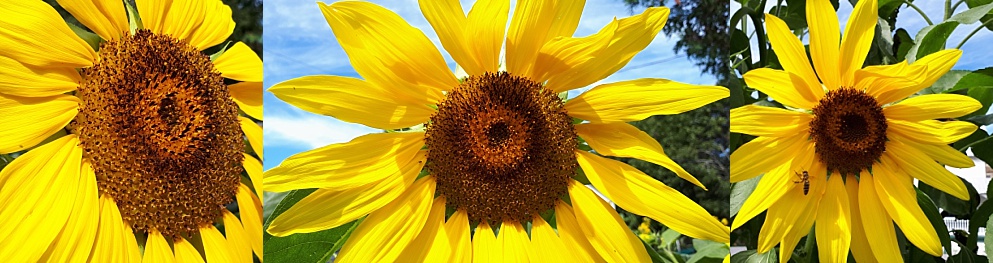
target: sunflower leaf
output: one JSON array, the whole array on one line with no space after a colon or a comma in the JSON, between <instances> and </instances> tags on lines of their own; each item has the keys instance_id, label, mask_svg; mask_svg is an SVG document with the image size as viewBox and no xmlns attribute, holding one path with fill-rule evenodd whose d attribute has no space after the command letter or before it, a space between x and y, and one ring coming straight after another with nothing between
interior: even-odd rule
<instances>
[{"instance_id":1,"label":"sunflower leaf","mask_svg":"<svg viewBox=\"0 0 993 263\"><path fill-rule=\"evenodd\" d=\"M707 240L693 239L693 244L697 252L690 257L685 263L691 263L722 262L724 258L729 252L729 247L722 243Z\"/></svg>"},{"instance_id":2,"label":"sunflower leaf","mask_svg":"<svg viewBox=\"0 0 993 263\"><path fill-rule=\"evenodd\" d=\"M730 197L730 206L731 212L730 216L733 217L738 213L746 199L748 198L757 186L762 176L753 177L747 180L736 183L732 186Z\"/></svg>"},{"instance_id":3,"label":"sunflower leaf","mask_svg":"<svg viewBox=\"0 0 993 263\"><path fill-rule=\"evenodd\" d=\"M737 253L731 256L731 262L736 263L774 263L778 262L778 254L776 248L772 248L771 250L765 253L757 253L757 250L748 250Z\"/></svg>"},{"instance_id":4,"label":"sunflower leaf","mask_svg":"<svg viewBox=\"0 0 993 263\"><path fill-rule=\"evenodd\" d=\"M917 202L936 231L940 241L947 254L951 255L951 241L949 236L949 232L935 204L929 196L919 188L915 187L917 194Z\"/></svg>"},{"instance_id":5,"label":"sunflower leaf","mask_svg":"<svg viewBox=\"0 0 993 263\"><path fill-rule=\"evenodd\" d=\"M306 263L320 263L327 262L341 247L362 219L360 219L334 228L310 233L295 234L283 237L276 237L264 232L263 243L265 248L263 257L269 262ZM316 189L303 189L288 192L285 197L276 204L269 217L265 218L263 229L267 229L274 219L305 197L311 194Z\"/></svg>"},{"instance_id":6,"label":"sunflower leaf","mask_svg":"<svg viewBox=\"0 0 993 263\"><path fill-rule=\"evenodd\" d=\"M101 37L78 26L74 24L70 23L66 23L69 27L74 33L88 44L94 50L99 50L99 47L103 40Z\"/></svg>"},{"instance_id":7,"label":"sunflower leaf","mask_svg":"<svg viewBox=\"0 0 993 263\"><path fill-rule=\"evenodd\" d=\"M135 34L139 29L145 29L142 22L135 7L131 1L125 1L128 17L129 25L129 29L131 34Z\"/></svg>"},{"instance_id":8,"label":"sunflower leaf","mask_svg":"<svg viewBox=\"0 0 993 263\"><path fill-rule=\"evenodd\" d=\"M650 257L651 258L653 263L675 263L665 259L650 245L643 240L641 240Z\"/></svg>"}]
</instances>

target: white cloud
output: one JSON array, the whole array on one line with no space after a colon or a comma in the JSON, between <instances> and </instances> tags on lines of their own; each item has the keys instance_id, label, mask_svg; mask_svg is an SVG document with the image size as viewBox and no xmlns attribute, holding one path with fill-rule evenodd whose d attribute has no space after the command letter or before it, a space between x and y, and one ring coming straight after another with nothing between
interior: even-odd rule
<instances>
[{"instance_id":1,"label":"white cloud","mask_svg":"<svg viewBox=\"0 0 993 263\"><path fill-rule=\"evenodd\" d=\"M345 123L334 118L306 113L285 112L281 114L271 114L267 113L264 130L264 142L266 146L276 148L293 146L312 149L335 143L347 142L354 138L368 133L378 131L358 124Z\"/></svg>"}]
</instances>

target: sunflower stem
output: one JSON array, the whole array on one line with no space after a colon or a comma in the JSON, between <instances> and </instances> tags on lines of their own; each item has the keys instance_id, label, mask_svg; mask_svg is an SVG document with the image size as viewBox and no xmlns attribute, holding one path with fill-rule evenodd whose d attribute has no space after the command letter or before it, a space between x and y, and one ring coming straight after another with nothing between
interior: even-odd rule
<instances>
[{"instance_id":1,"label":"sunflower stem","mask_svg":"<svg viewBox=\"0 0 993 263\"><path fill-rule=\"evenodd\" d=\"M916 10L925 20L928 24L929 25L934 25L934 24L929 18L920 8L913 4L908 0L904 0L902 1L910 7Z\"/></svg>"},{"instance_id":2,"label":"sunflower stem","mask_svg":"<svg viewBox=\"0 0 993 263\"><path fill-rule=\"evenodd\" d=\"M993 138L993 136L988 136L988 137L975 141L964 146L957 150L960 152L964 152L969 148L978 144L984 142Z\"/></svg>"},{"instance_id":3,"label":"sunflower stem","mask_svg":"<svg viewBox=\"0 0 993 263\"><path fill-rule=\"evenodd\" d=\"M989 19L985 21L974 30L961 41L956 47L956 49L961 49L961 48L971 37L984 28L992 22L993 22L993 19Z\"/></svg>"},{"instance_id":4,"label":"sunflower stem","mask_svg":"<svg viewBox=\"0 0 993 263\"><path fill-rule=\"evenodd\" d=\"M951 0L946 0L945 3L945 11L944 15L943 20L948 20L946 19L950 18L952 12L951 5Z\"/></svg>"}]
</instances>

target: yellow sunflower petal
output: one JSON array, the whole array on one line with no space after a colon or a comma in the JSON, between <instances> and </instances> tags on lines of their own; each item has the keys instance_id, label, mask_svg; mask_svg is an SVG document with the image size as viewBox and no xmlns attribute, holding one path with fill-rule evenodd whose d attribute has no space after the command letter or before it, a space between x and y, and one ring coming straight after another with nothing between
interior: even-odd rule
<instances>
[{"instance_id":1,"label":"yellow sunflower petal","mask_svg":"<svg viewBox=\"0 0 993 263\"><path fill-rule=\"evenodd\" d=\"M235 263L236 262L252 262L252 248L251 241L248 237L248 233L246 233L246 228L242 227L242 222L233 214L226 209L222 211L222 216L228 248Z\"/></svg>"},{"instance_id":2,"label":"yellow sunflower petal","mask_svg":"<svg viewBox=\"0 0 993 263\"><path fill-rule=\"evenodd\" d=\"M226 78L247 82L257 82L261 83L263 79L263 63L260 57L243 42L237 42L214 61L213 62L216 69L221 72L221 75Z\"/></svg>"},{"instance_id":3,"label":"yellow sunflower petal","mask_svg":"<svg viewBox=\"0 0 993 263\"><path fill-rule=\"evenodd\" d=\"M877 5L877 1L860 1L855 6L847 22L840 48L840 76L841 80L840 85L850 87L855 84L853 76L855 71L861 68L872 44L878 17Z\"/></svg>"},{"instance_id":4,"label":"yellow sunflower petal","mask_svg":"<svg viewBox=\"0 0 993 263\"><path fill-rule=\"evenodd\" d=\"M534 78L534 63L542 46L550 40L556 37L571 37L578 25L585 1L577 1L580 3L549 1L526 0L518 2L508 30L506 41L507 50L506 52L507 72L520 76Z\"/></svg>"},{"instance_id":5,"label":"yellow sunflower petal","mask_svg":"<svg viewBox=\"0 0 993 263\"><path fill-rule=\"evenodd\" d=\"M99 198L99 223L97 226L96 239L93 246L89 262L139 262L141 258L140 250L130 227L124 223L122 217L114 200L108 194L102 194Z\"/></svg>"},{"instance_id":6,"label":"yellow sunflower petal","mask_svg":"<svg viewBox=\"0 0 993 263\"><path fill-rule=\"evenodd\" d=\"M452 57L459 66L474 76L486 71L484 66L476 63L475 57L473 57L474 52L470 50L474 47L468 44L465 32L466 24L466 15L463 10L460 1L456 0L448 0L430 1L423 0L418 1L421 12L436 32L442 45ZM475 4L480 6L482 1L480 1ZM505 20L507 15L503 15Z\"/></svg>"},{"instance_id":7,"label":"yellow sunflower petal","mask_svg":"<svg viewBox=\"0 0 993 263\"><path fill-rule=\"evenodd\" d=\"M385 89L370 82L348 77L330 76L306 76L280 83L273 86L269 89L275 96L288 103L301 109L318 114L331 116L343 121L361 124L379 129L397 129L413 126L427 121L435 110L428 106L430 102L425 99L418 101L398 95L391 89Z\"/></svg>"},{"instance_id":8,"label":"yellow sunflower petal","mask_svg":"<svg viewBox=\"0 0 993 263\"><path fill-rule=\"evenodd\" d=\"M523 226L516 222L503 222L503 223L497 236L496 243L496 246L490 249L495 249L495 252L502 253L502 257L501 262L513 262L524 263L529 262L531 243L527 233Z\"/></svg>"},{"instance_id":9,"label":"yellow sunflower petal","mask_svg":"<svg viewBox=\"0 0 993 263\"><path fill-rule=\"evenodd\" d=\"M585 151L577 151L577 161L591 183L605 196L623 208L634 213L647 216L675 230L680 233L691 237L716 241L724 243L729 242L729 229L718 221L699 205L679 192L652 178L640 171L628 165L618 161L604 158ZM656 205L659 200L664 200L668 204L664 207Z\"/></svg>"},{"instance_id":10,"label":"yellow sunflower petal","mask_svg":"<svg viewBox=\"0 0 993 263\"><path fill-rule=\"evenodd\" d=\"M574 212L571 206L562 201L557 201L555 208L555 220L558 232L562 239L564 245L572 250L574 256L578 262L605 262L599 255L590 243L578 222Z\"/></svg>"},{"instance_id":11,"label":"yellow sunflower petal","mask_svg":"<svg viewBox=\"0 0 993 263\"><path fill-rule=\"evenodd\" d=\"M0 127L4 127L0 132L0 153L7 153L19 151L32 147L64 128L76 115L78 111L80 101L76 96L60 95L49 97L41 97L37 98L21 97L0 94Z\"/></svg>"},{"instance_id":12,"label":"yellow sunflower petal","mask_svg":"<svg viewBox=\"0 0 993 263\"><path fill-rule=\"evenodd\" d=\"M163 235L158 230L153 230L148 234L143 255L142 262L153 262L157 263L160 262L167 263L176 262L174 254L169 244Z\"/></svg>"},{"instance_id":13,"label":"yellow sunflower petal","mask_svg":"<svg viewBox=\"0 0 993 263\"><path fill-rule=\"evenodd\" d=\"M797 75L791 72L766 68L761 68L748 71L742 76L748 86L766 94L778 102L794 108L809 109L813 108L824 95L823 90L819 89L819 83L816 90L807 87L807 82L802 79Z\"/></svg>"},{"instance_id":14,"label":"yellow sunflower petal","mask_svg":"<svg viewBox=\"0 0 993 263\"><path fill-rule=\"evenodd\" d=\"M444 229L445 233L448 235L447 240L450 242L451 254L449 262L471 262L473 254L470 228L467 213L463 210L458 210L445 222ZM429 255L429 260L435 254L433 250Z\"/></svg>"},{"instance_id":15,"label":"yellow sunflower petal","mask_svg":"<svg viewBox=\"0 0 993 263\"><path fill-rule=\"evenodd\" d=\"M576 74L576 70L584 70L580 65L598 57L603 49L607 48L613 38L619 24L619 20L614 20L597 33L586 37L577 38L569 37L556 38L548 41L541 48L534 63L533 81L541 83L560 74L571 75ZM565 88L553 86L552 92L560 92L564 90L556 90L553 88Z\"/></svg>"},{"instance_id":16,"label":"yellow sunflower petal","mask_svg":"<svg viewBox=\"0 0 993 263\"><path fill-rule=\"evenodd\" d=\"M501 262L503 256L502 251L498 250L496 247L500 245L497 241L495 235L487 222L481 222L476 228L471 241L472 243L472 262L476 263Z\"/></svg>"},{"instance_id":17,"label":"yellow sunflower petal","mask_svg":"<svg viewBox=\"0 0 993 263\"><path fill-rule=\"evenodd\" d=\"M392 175L400 173L403 168L416 161L423 161L417 158L420 150L424 144L424 133L411 133L389 133L369 134L358 137L349 142L330 145L316 149L296 154L285 159L280 165L265 172L263 178L263 186L266 191L279 192L296 189L319 188L329 188L346 189L381 181Z\"/></svg>"},{"instance_id":18,"label":"yellow sunflower petal","mask_svg":"<svg viewBox=\"0 0 993 263\"><path fill-rule=\"evenodd\" d=\"M862 221L859 203L859 183L856 176L851 174L847 176L845 183L848 196L851 216L851 227L852 232L851 243L851 253L857 262L866 262L873 263L878 262L873 253L868 240L867 233Z\"/></svg>"},{"instance_id":19,"label":"yellow sunflower petal","mask_svg":"<svg viewBox=\"0 0 993 263\"><path fill-rule=\"evenodd\" d=\"M617 20L617 26L610 43L597 54L595 58L587 60L567 71L554 76L546 83L545 87L555 92L559 92L587 86L605 78L616 72L626 65L635 55L649 45L667 21L669 14L669 9L664 7L655 7L647 9L641 14ZM614 28L608 24L602 31ZM510 53L508 48L508 58Z\"/></svg>"},{"instance_id":20,"label":"yellow sunflower petal","mask_svg":"<svg viewBox=\"0 0 993 263\"><path fill-rule=\"evenodd\" d=\"M873 176L863 172L860 177L858 193L859 199L859 206L861 218L866 237L871 245L871 250L877 259L894 260L898 262L902 262L901 250L897 245L896 235L892 219L886 211L878 196Z\"/></svg>"},{"instance_id":21,"label":"yellow sunflower petal","mask_svg":"<svg viewBox=\"0 0 993 263\"><path fill-rule=\"evenodd\" d=\"M226 240L219 230L212 225L210 225L204 228L201 228L199 232L203 242L203 246L206 257L206 262L234 262L229 246Z\"/></svg>"},{"instance_id":22,"label":"yellow sunflower petal","mask_svg":"<svg viewBox=\"0 0 993 263\"><path fill-rule=\"evenodd\" d=\"M231 85L228 85L230 95L242 111L249 116L255 119L262 120L263 118L263 105L262 82L242 82Z\"/></svg>"},{"instance_id":23,"label":"yellow sunflower petal","mask_svg":"<svg viewBox=\"0 0 993 263\"><path fill-rule=\"evenodd\" d=\"M884 115L889 119L896 119L908 121L920 121L933 119L954 118L968 114L983 107L978 101L968 96L956 94L929 94L909 98L893 105L883 108Z\"/></svg>"},{"instance_id":24,"label":"yellow sunflower petal","mask_svg":"<svg viewBox=\"0 0 993 263\"><path fill-rule=\"evenodd\" d=\"M27 152L7 165L0 173L0 218L0 258L14 262L36 262L55 240L70 216L79 188L82 152L76 135L68 135Z\"/></svg>"},{"instance_id":25,"label":"yellow sunflower petal","mask_svg":"<svg viewBox=\"0 0 993 263\"><path fill-rule=\"evenodd\" d=\"M97 59L97 54L87 43L78 37L67 25L58 13L47 3L40 1L2 1L0 5L0 13L4 14L4 19L0 21L0 46L4 47L0 52L0 56L8 57L25 64L37 66L79 68L91 66Z\"/></svg>"},{"instance_id":26,"label":"yellow sunflower petal","mask_svg":"<svg viewBox=\"0 0 993 263\"><path fill-rule=\"evenodd\" d=\"M124 6L120 1L110 0L58 0L58 3L75 18L81 23L105 40L115 40L121 37L124 33L129 31L128 18Z\"/></svg>"},{"instance_id":27,"label":"yellow sunflower petal","mask_svg":"<svg viewBox=\"0 0 993 263\"><path fill-rule=\"evenodd\" d=\"M819 170L815 167L810 167L809 190L806 194L799 190L789 191L775 203L769 207L765 221L759 234L758 249L759 253L766 253L778 243L782 243L783 248L780 254L780 262L787 262L788 258L799 239L808 234L815 220L821 193L823 193L827 182L824 178L826 169L822 168ZM805 163L799 166L807 166Z\"/></svg>"},{"instance_id":28,"label":"yellow sunflower petal","mask_svg":"<svg viewBox=\"0 0 993 263\"><path fill-rule=\"evenodd\" d=\"M771 107L767 107L755 105L747 105L730 110L730 124L731 132L748 134L756 136L781 137L785 137L808 132L809 124L813 118L813 115L800 112Z\"/></svg>"},{"instance_id":29,"label":"yellow sunflower petal","mask_svg":"<svg viewBox=\"0 0 993 263\"><path fill-rule=\"evenodd\" d=\"M392 262L396 260L404 247L408 246L421 230L428 217L434 196L436 182L434 176L427 176L415 182L413 186L383 208L372 213L359 224L341 250L338 257L341 262Z\"/></svg>"},{"instance_id":30,"label":"yellow sunflower petal","mask_svg":"<svg viewBox=\"0 0 993 263\"><path fill-rule=\"evenodd\" d=\"M898 140L903 143L926 154L929 157L942 164L959 168L964 168L973 167L975 164L971 158L946 144L937 144L923 143L900 136L890 136L889 140Z\"/></svg>"},{"instance_id":31,"label":"yellow sunflower petal","mask_svg":"<svg viewBox=\"0 0 993 263\"><path fill-rule=\"evenodd\" d=\"M240 125L252 148L256 154L260 158L264 158L263 149L263 132L260 126L250 119L243 117L239 116Z\"/></svg>"},{"instance_id":32,"label":"yellow sunflower petal","mask_svg":"<svg viewBox=\"0 0 993 263\"><path fill-rule=\"evenodd\" d=\"M600 85L566 102L564 106L570 116L590 121L594 123L625 122L641 120L654 115L667 114L676 114L695 109L715 101L729 96L729 90L723 87L686 84L664 79L650 79L646 78Z\"/></svg>"},{"instance_id":33,"label":"yellow sunflower petal","mask_svg":"<svg viewBox=\"0 0 993 263\"><path fill-rule=\"evenodd\" d=\"M811 94L816 94L823 93L823 88L809 62L804 46L796 36L791 31L783 20L770 14L765 14L767 32L772 49L779 59L785 71L795 74L805 85ZM807 92L797 90L802 94ZM772 97L777 100L780 98Z\"/></svg>"},{"instance_id":34,"label":"yellow sunflower petal","mask_svg":"<svg viewBox=\"0 0 993 263\"><path fill-rule=\"evenodd\" d=\"M205 263L202 255L184 238L179 238L173 243L175 256L177 262Z\"/></svg>"},{"instance_id":35,"label":"yellow sunflower petal","mask_svg":"<svg viewBox=\"0 0 993 263\"><path fill-rule=\"evenodd\" d=\"M232 18L232 10L220 0L201 1L197 0L140 0L135 3L141 17L143 26L155 33L174 36L174 38L187 41L191 45L201 50L220 44L233 32L235 24Z\"/></svg>"},{"instance_id":36,"label":"yellow sunflower petal","mask_svg":"<svg viewBox=\"0 0 993 263\"><path fill-rule=\"evenodd\" d=\"M878 98L884 93L892 92L900 89L911 88L917 85L925 79L927 70L927 66L917 65L910 65L905 61L889 65L879 65L867 66L861 69L857 69L854 74L854 79L857 88L860 82L871 83L867 85L862 85L860 90L864 90L871 95ZM902 86L898 85L878 85L871 82L866 82L864 79L871 77L875 78L898 79L902 79L907 81L907 85ZM907 96L896 98L901 100ZM908 93L906 94L912 94L916 91Z\"/></svg>"},{"instance_id":37,"label":"yellow sunflower petal","mask_svg":"<svg viewBox=\"0 0 993 263\"><path fill-rule=\"evenodd\" d=\"M78 178L79 183L71 213L64 227L53 244L43 256L41 261L48 262L83 262L87 260L94 242L96 231L96 226L99 222L99 211L98 194L96 178L88 160L83 160Z\"/></svg>"},{"instance_id":38,"label":"yellow sunflower petal","mask_svg":"<svg viewBox=\"0 0 993 263\"><path fill-rule=\"evenodd\" d=\"M866 77L865 71L856 71L855 77L857 90L864 90L869 94L875 96L877 101L881 105L885 105L905 98L917 92L919 89L907 88L918 85L925 75L921 73L915 76L900 76L896 77L886 76L872 76ZM925 67L920 67L908 66L912 70L916 68L920 73L924 71Z\"/></svg>"},{"instance_id":39,"label":"yellow sunflower petal","mask_svg":"<svg viewBox=\"0 0 993 263\"><path fill-rule=\"evenodd\" d=\"M425 224L415 239L411 242L409 246L403 248L403 251L398 258L415 262L451 262L452 250L451 244L448 239L448 235L443 227L445 219L445 201L444 197L437 197L433 202L430 213Z\"/></svg>"},{"instance_id":40,"label":"yellow sunflower petal","mask_svg":"<svg viewBox=\"0 0 993 263\"><path fill-rule=\"evenodd\" d=\"M236 195L236 199L240 212L241 221L250 242L252 249L257 257L261 260L263 255L262 238L262 204L258 197L244 184L240 184Z\"/></svg>"},{"instance_id":41,"label":"yellow sunflower petal","mask_svg":"<svg viewBox=\"0 0 993 263\"><path fill-rule=\"evenodd\" d=\"M661 145L656 140L646 133L627 123L618 122L614 123L597 124L591 123L576 125L575 127L577 134L584 139L597 153L610 156L635 158L647 161L667 168L681 178L690 182L706 190L705 186L666 155Z\"/></svg>"},{"instance_id":42,"label":"yellow sunflower petal","mask_svg":"<svg viewBox=\"0 0 993 263\"><path fill-rule=\"evenodd\" d=\"M410 188L423 165L415 162L410 162L402 169L390 175L385 175L380 181L354 187L318 189L288 209L271 223L267 231L271 234L277 236L284 236L296 233L306 233L333 228L360 218L368 214L383 208L399 197ZM423 153L418 156L419 160L423 161L425 157ZM332 214L326 211L334 211Z\"/></svg>"},{"instance_id":43,"label":"yellow sunflower petal","mask_svg":"<svg viewBox=\"0 0 993 263\"><path fill-rule=\"evenodd\" d=\"M256 193L262 193L262 184L263 180L262 175L263 166L261 162L250 155L243 153L244 159L242 164L251 181L253 189Z\"/></svg>"},{"instance_id":44,"label":"yellow sunflower petal","mask_svg":"<svg viewBox=\"0 0 993 263\"><path fill-rule=\"evenodd\" d=\"M809 26L810 40L810 56L814 65L819 78L829 90L840 88L839 55L840 30L836 11L829 1L825 0L807 0L806 14Z\"/></svg>"},{"instance_id":45,"label":"yellow sunflower petal","mask_svg":"<svg viewBox=\"0 0 993 263\"><path fill-rule=\"evenodd\" d=\"M532 221L531 235L531 239L533 246L532 250L534 254L530 261L537 262L578 262L581 260L574 257L575 253L571 252L576 248L567 249L562 239L558 236L553 228L541 217L537 217Z\"/></svg>"},{"instance_id":46,"label":"yellow sunflower petal","mask_svg":"<svg viewBox=\"0 0 993 263\"><path fill-rule=\"evenodd\" d=\"M53 96L72 91L78 88L81 78L75 69L70 67L39 67L27 65L8 57L0 56L0 93L17 96L34 97L40 97Z\"/></svg>"},{"instance_id":47,"label":"yellow sunflower petal","mask_svg":"<svg viewBox=\"0 0 993 263\"><path fill-rule=\"evenodd\" d=\"M500 54L504 40L505 29L507 24L510 2L498 0L484 0L476 2L468 13L464 30L464 36L463 40L466 46L467 51L474 61L478 71L466 71L471 75L479 75L485 72L498 72L500 63ZM577 3L581 9L582 3ZM578 16L576 20L578 23Z\"/></svg>"},{"instance_id":48,"label":"yellow sunflower petal","mask_svg":"<svg viewBox=\"0 0 993 263\"><path fill-rule=\"evenodd\" d=\"M852 225L851 214L849 208L849 202L844 183L841 177L836 175L828 177L827 187L821 200L816 217L815 233L821 262L847 262L848 252L851 244L852 234L851 236Z\"/></svg>"},{"instance_id":49,"label":"yellow sunflower petal","mask_svg":"<svg viewBox=\"0 0 993 263\"><path fill-rule=\"evenodd\" d=\"M748 199L744 202L735 219L731 227L732 230L738 228L773 205L789 191L800 191L801 186L798 181L801 178L795 177L799 170L812 170L811 164L814 157L814 148L813 144L806 144L795 153L795 159L782 164L764 174Z\"/></svg>"},{"instance_id":50,"label":"yellow sunflower petal","mask_svg":"<svg viewBox=\"0 0 993 263\"><path fill-rule=\"evenodd\" d=\"M789 161L806 145L810 143L806 134L801 134L795 136L783 138L765 137L759 137L741 146L731 154L730 159L731 167L730 182L739 182L754 177L771 170Z\"/></svg>"},{"instance_id":51,"label":"yellow sunflower petal","mask_svg":"<svg viewBox=\"0 0 993 263\"><path fill-rule=\"evenodd\" d=\"M909 177L902 179L898 177L906 176L887 155L883 155L882 160L883 164L874 166L873 177L877 194L887 213L891 216L910 242L922 250L934 256L942 256L942 245L933 227L917 203L916 193L910 183Z\"/></svg>"},{"instance_id":52,"label":"yellow sunflower petal","mask_svg":"<svg viewBox=\"0 0 993 263\"><path fill-rule=\"evenodd\" d=\"M961 179L934 161L919 150L910 147L906 144L899 141L891 141L886 144L887 152L884 154L894 159L893 164L903 168L907 174L925 183L951 195L963 200L969 200L969 194L967 189ZM896 216L891 215L895 220Z\"/></svg>"},{"instance_id":53,"label":"yellow sunflower petal","mask_svg":"<svg viewBox=\"0 0 993 263\"><path fill-rule=\"evenodd\" d=\"M203 2L203 20L199 27L192 31L187 39L190 44L201 50L223 43L233 32L236 25L232 18L232 9L221 1L210 0L208 1L191 1L194 2ZM183 17L176 17L182 20Z\"/></svg>"},{"instance_id":54,"label":"yellow sunflower petal","mask_svg":"<svg viewBox=\"0 0 993 263\"><path fill-rule=\"evenodd\" d=\"M946 49L928 55L913 62L913 65L925 65L927 69L926 78L915 88L915 92L932 85L942 76L946 74L956 63L962 55L962 51L957 49Z\"/></svg>"},{"instance_id":55,"label":"yellow sunflower petal","mask_svg":"<svg viewBox=\"0 0 993 263\"><path fill-rule=\"evenodd\" d=\"M891 133L907 138L926 143L939 144L950 144L962 139L972 134L978 127L970 122L960 121L947 121L929 120L914 122L903 121L892 119L887 119L887 133Z\"/></svg>"},{"instance_id":56,"label":"yellow sunflower petal","mask_svg":"<svg viewBox=\"0 0 993 263\"><path fill-rule=\"evenodd\" d=\"M624 262L628 261L643 262L651 261L647 251L640 240L628 229L626 225L612 208L589 189L577 181L571 180L568 191L574 208L577 221L585 236L599 255L609 262Z\"/></svg>"},{"instance_id":57,"label":"yellow sunflower petal","mask_svg":"<svg viewBox=\"0 0 993 263\"><path fill-rule=\"evenodd\" d=\"M318 3L339 43L347 54L355 70L367 81L378 87L387 87L406 96L420 99L425 98L436 103L442 96L441 91L456 87L459 83L445 63L440 53L423 33L411 26L395 13L372 3L345 1L328 5Z\"/></svg>"}]
</instances>

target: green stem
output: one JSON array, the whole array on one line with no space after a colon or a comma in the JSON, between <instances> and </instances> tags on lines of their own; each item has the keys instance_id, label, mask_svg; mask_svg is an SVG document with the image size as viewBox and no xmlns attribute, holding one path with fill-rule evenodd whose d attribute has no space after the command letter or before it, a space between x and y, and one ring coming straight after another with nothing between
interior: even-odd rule
<instances>
[{"instance_id":1,"label":"green stem","mask_svg":"<svg viewBox=\"0 0 993 263\"><path fill-rule=\"evenodd\" d=\"M905 5L906 4L917 11L925 20L929 25L933 25L933 23L929 18L920 8L913 4L908 0L904 0Z\"/></svg>"},{"instance_id":2,"label":"green stem","mask_svg":"<svg viewBox=\"0 0 993 263\"><path fill-rule=\"evenodd\" d=\"M663 249L664 254L670 261L671 262L679 262L675 257L673 253L667 249Z\"/></svg>"},{"instance_id":3,"label":"green stem","mask_svg":"<svg viewBox=\"0 0 993 263\"><path fill-rule=\"evenodd\" d=\"M962 147L957 151L961 152L965 152L968 148L991 139L993 136L990 136L983 139L975 141L969 144Z\"/></svg>"},{"instance_id":4,"label":"green stem","mask_svg":"<svg viewBox=\"0 0 993 263\"><path fill-rule=\"evenodd\" d=\"M945 3L945 8L944 19L942 20L948 20L946 19L950 18L952 12L951 5L951 0L946 0Z\"/></svg>"},{"instance_id":5,"label":"green stem","mask_svg":"<svg viewBox=\"0 0 993 263\"><path fill-rule=\"evenodd\" d=\"M954 12L959 6L961 4L965 2L965 0L959 0L951 7L950 12ZM947 18L946 19L947 21Z\"/></svg>"},{"instance_id":6,"label":"green stem","mask_svg":"<svg viewBox=\"0 0 993 263\"><path fill-rule=\"evenodd\" d=\"M956 47L956 49L961 49L961 48L966 42L968 40L979 31L992 22L993 22L993 19L989 19L980 25L962 40Z\"/></svg>"}]
</instances>

